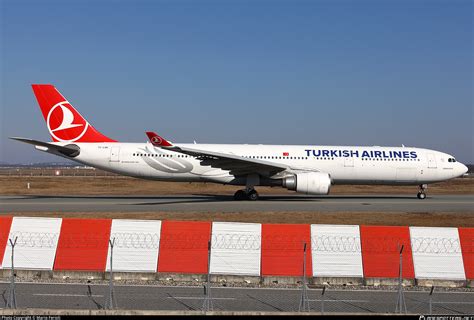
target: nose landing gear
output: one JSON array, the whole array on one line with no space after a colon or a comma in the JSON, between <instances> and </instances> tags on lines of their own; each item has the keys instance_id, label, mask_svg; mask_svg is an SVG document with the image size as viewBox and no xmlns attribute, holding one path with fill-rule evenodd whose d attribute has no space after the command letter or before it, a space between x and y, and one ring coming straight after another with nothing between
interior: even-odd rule
<instances>
[{"instance_id":1,"label":"nose landing gear","mask_svg":"<svg viewBox=\"0 0 474 320\"><path fill-rule=\"evenodd\" d=\"M423 184L419 186L419 190L417 196L418 199L425 199L426 197L426 195L425 190L427 189L427 185L425 184Z\"/></svg>"}]
</instances>

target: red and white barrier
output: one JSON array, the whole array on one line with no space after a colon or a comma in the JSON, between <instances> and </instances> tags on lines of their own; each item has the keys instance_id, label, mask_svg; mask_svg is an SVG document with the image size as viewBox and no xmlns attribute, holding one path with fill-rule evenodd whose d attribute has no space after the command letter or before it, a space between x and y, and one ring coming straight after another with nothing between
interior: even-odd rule
<instances>
[{"instance_id":1,"label":"red and white barrier","mask_svg":"<svg viewBox=\"0 0 474 320\"><path fill-rule=\"evenodd\" d=\"M111 219L63 219L61 228L54 266L54 270L104 271L106 263L107 251L109 244Z\"/></svg>"},{"instance_id":2,"label":"red and white barrier","mask_svg":"<svg viewBox=\"0 0 474 320\"><path fill-rule=\"evenodd\" d=\"M303 272L303 248L306 243L306 275L316 277L397 278L399 271L399 254L403 245L403 279L415 279L474 280L474 228L447 228L388 226L328 225L264 224L244 223L142 220L0 217L0 252L3 270L11 267L11 246L8 240L17 238L14 264L17 269L71 271L109 271L110 257L109 239L115 239L113 266L114 271L204 274L210 269L211 274L265 276L301 276ZM210 265L208 265L208 242L210 241Z\"/></svg>"},{"instance_id":3,"label":"red and white barrier","mask_svg":"<svg viewBox=\"0 0 474 320\"><path fill-rule=\"evenodd\" d=\"M359 226L355 225L311 225L313 269L313 276L336 277L363 277L362 260L359 230Z\"/></svg>"},{"instance_id":4,"label":"red and white barrier","mask_svg":"<svg viewBox=\"0 0 474 320\"><path fill-rule=\"evenodd\" d=\"M158 264L158 272L181 273L204 274L208 272L208 244L211 238L211 222L175 221L163 221L161 231L160 248Z\"/></svg>"},{"instance_id":5,"label":"red and white barrier","mask_svg":"<svg viewBox=\"0 0 474 320\"><path fill-rule=\"evenodd\" d=\"M282 224L262 224L262 233L261 272L262 276L289 276L302 275L303 271L304 244L306 244L306 275L311 277L312 273L311 242L311 232L310 225Z\"/></svg>"},{"instance_id":6,"label":"red and white barrier","mask_svg":"<svg viewBox=\"0 0 474 320\"><path fill-rule=\"evenodd\" d=\"M0 257L4 257L5 255L5 250L9 240L9 235L13 217L9 216L2 216L4 217L0 217ZM2 265L3 267L3 261L1 258L0 260L2 263L1 267Z\"/></svg>"},{"instance_id":7,"label":"red and white barrier","mask_svg":"<svg viewBox=\"0 0 474 320\"><path fill-rule=\"evenodd\" d=\"M261 238L261 225L253 223L214 222L212 226L212 242L210 266L210 273L215 274L242 275L251 275L260 276Z\"/></svg>"},{"instance_id":8,"label":"red and white barrier","mask_svg":"<svg viewBox=\"0 0 474 320\"><path fill-rule=\"evenodd\" d=\"M463 258L464 267L465 273L467 279L474 279L474 228L458 228L460 241L461 245L461 250Z\"/></svg>"},{"instance_id":9,"label":"red and white barrier","mask_svg":"<svg viewBox=\"0 0 474 320\"><path fill-rule=\"evenodd\" d=\"M25 269L42 270L40 269L52 270L56 252L62 219L58 218L42 218L14 217L11 226L8 238L14 240L16 237L17 241L15 248L14 263L15 268L21 269ZM11 268L11 253L12 247L7 244L3 257L2 268Z\"/></svg>"},{"instance_id":10,"label":"red and white barrier","mask_svg":"<svg viewBox=\"0 0 474 320\"><path fill-rule=\"evenodd\" d=\"M395 278L399 277L400 251L402 254L402 276L406 279L414 279L414 274L413 259L411 249L409 227L401 226L360 226L360 231L364 276L370 278Z\"/></svg>"},{"instance_id":11,"label":"red and white barrier","mask_svg":"<svg viewBox=\"0 0 474 320\"><path fill-rule=\"evenodd\" d=\"M113 259L113 271L129 272L156 272L159 252L159 248L161 228L161 221L157 220L135 220L113 219L110 234L110 239L115 241ZM106 270L110 270L110 247L108 245L106 265Z\"/></svg>"},{"instance_id":12,"label":"red and white barrier","mask_svg":"<svg viewBox=\"0 0 474 320\"><path fill-rule=\"evenodd\" d=\"M457 228L410 227L411 243L413 255L415 275L416 279L443 279L462 280L466 279Z\"/></svg>"}]
</instances>

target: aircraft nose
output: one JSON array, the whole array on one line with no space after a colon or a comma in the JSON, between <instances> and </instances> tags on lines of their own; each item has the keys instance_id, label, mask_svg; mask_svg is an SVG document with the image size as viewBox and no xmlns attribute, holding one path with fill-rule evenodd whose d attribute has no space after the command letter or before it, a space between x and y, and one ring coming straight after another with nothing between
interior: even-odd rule
<instances>
[{"instance_id":1,"label":"aircraft nose","mask_svg":"<svg viewBox=\"0 0 474 320\"><path fill-rule=\"evenodd\" d=\"M465 165L461 163L460 166L461 164L461 175L462 175L468 172L468 167Z\"/></svg>"}]
</instances>

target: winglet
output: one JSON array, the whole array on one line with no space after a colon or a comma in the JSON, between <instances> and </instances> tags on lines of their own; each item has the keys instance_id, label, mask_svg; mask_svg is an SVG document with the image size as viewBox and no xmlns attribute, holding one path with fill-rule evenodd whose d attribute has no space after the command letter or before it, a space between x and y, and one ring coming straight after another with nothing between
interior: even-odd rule
<instances>
[{"instance_id":1,"label":"winglet","mask_svg":"<svg viewBox=\"0 0 474 320\"><path fill-rule=\"evenodd\" d=\"M173 145L169 142L154 132L146 132L147 135L149 139L153 146L160 147L172 147Z\"/></svg>"}]
</instances>

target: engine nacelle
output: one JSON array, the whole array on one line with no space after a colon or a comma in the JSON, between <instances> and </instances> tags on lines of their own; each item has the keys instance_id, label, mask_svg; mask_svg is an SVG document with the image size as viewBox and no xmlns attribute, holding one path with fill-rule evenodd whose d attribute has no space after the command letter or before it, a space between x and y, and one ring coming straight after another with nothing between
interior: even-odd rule
<instances>
[{"instance_id":1,"label":"engine nacelle","mask_svg":"<svg viewBox=\"0 0 474 320\"><path fill-rule=\"evenodd\" d=\"M293 190L299 193L311 194L316 195L323 195L328 194L331 186L331 179L329 174L320 172L309 172L305 173L299 173L294 176L283 179L283 186L290 190Z\"/></svg>"}]
</instances>

